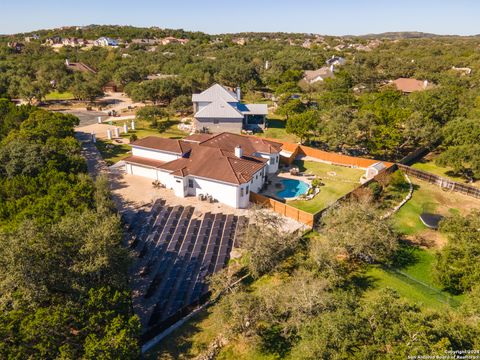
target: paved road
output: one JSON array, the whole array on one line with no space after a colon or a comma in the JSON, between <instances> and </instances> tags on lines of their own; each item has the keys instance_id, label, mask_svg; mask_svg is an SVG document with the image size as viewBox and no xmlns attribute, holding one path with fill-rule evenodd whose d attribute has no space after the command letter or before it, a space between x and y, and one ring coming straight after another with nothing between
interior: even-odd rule
<instances>
[{"instance_id":1,"label":"paved road","mask_svg":"<svg viewBox=\"0 0 480 360\"><path fill-rule=\"evenodd\" d=\"M99 111L94 111L80 110L77 109L73 110L63 110L59 112L68 113L77 116L80 120L80 125L78 126L83 126L90 125L98 123L98 117L101 116L103 121L109 117L106 113Z\"/></svg>"}]
</instances>

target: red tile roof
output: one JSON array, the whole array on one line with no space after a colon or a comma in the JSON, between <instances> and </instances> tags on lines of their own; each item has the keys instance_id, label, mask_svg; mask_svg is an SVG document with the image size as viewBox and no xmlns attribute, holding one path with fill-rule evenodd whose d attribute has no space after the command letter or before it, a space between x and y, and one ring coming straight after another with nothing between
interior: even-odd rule
<instances>
[{"instance_id":1,"label":"red tile roof","mask_svg":"<svg viewBox=\"0 0 480 360\"><path fill-rule=\"evenodd\" d=\"M190 144L181 140L175 139L164 138L153 136L149 136L135 141L130 145L164 151L173 153L178 154L183 154L190 150Z\"/></svg>"},{"instance_id":2,"label":"red tile roof","mask_svg":"<svg viewBox=\"0 0 480 360\"><path fill-rule=\"evenodd\" d=\"M164 164L165 162L163 161L155 160L147 158L136 156L130 156L128 157L123 159L125 162L130 163L143 165L151 167L158 167Z\"/></svg>"},{"instance_id":3,"label":"red tile roof","mask_svg":"<svg viewBox=\"0 0 480 360\"><path fill-rule=\"evenodd\" d=\"M403 92L408 93L416 91L422 91L426 89L428 85L428 81L423 81L410 78L398 78L392 82L396 87L399 90Z\"/></svg>"},{"instance_id":4,"label":"red tile roof","mask_svg":"<svg viewBox=\"0 0 480 360\"><path fill-rule=\"evenodd\" d=\"M156 137L149 137L136 141L131 145L176 153L183 156L175 160L156 165L157 168L171 172L172 175L181 176L191 175L234 184L241 184L250 181L255 174L262 169L268 160L252 155L257 152L270 154L280 152L282 144L271 141L227 133L215 135L197 134L202 136L191 135L184 140L167 139ZM235 156L235 148L239 144L243 150L242 158ZM126 159L127 162L135 162L130 158L139 158L135 156ZM140 160L134 159L137 163L141 164Z\"/></svg>"}]
</instances>

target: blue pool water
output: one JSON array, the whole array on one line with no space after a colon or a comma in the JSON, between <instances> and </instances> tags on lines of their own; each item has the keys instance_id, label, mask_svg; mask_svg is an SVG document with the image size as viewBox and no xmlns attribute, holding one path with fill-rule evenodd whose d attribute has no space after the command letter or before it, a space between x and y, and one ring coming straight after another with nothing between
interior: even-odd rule
<instances>
[{"instance_id":1,"label":"blue pool water","mask_svg":"<svg viewBox=\"0 0 480 360\"><path fill-rule=\"evenodd\" d=\"M277 192L277 196L284 198L293 198L306 193L309 189L309 185L306 183L302 181L293 179L283 179L282 182L284 186L283 190Z\"/></svg>"}]
</instances>

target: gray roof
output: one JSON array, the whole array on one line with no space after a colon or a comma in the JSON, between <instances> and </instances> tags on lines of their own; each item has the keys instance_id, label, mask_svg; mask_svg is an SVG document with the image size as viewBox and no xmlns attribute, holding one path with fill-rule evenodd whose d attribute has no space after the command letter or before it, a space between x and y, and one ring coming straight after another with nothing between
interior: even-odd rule
<instances>
[{"instance_id":1,"label":"gray roof","mask_svg":"<svg viewBox=\"0 0 480 360\"><path fill-rule=\"evenodd\" d=\"M268 108L267 104L241 104L243 105L245 109L239 109L243 114L250 115L268 115Z\"/></svg>"},{"instance_id":2,"label":"gray roof","mask_svg":"<svg viewBox=\"0 0 480 360\"><path fill-rule=\"evenodd\" d=\"M314 80L319 77L323 79L330 78L334 76L333 72L331 71L330 67L322 67L322 68L315 70L306 70L304 73L304 79L309 82Z\"/></svg>"},{"instance_id":3,"label":"gray roof","mask_svg":"<svg viewBox=\"0 0 480 360\"><path fill-rule=\"evenodd\" d=\"M379 162L375 163L369 166L369 167L374 168L379 171L380 171L386 168L385 164L382 162Z\"/></svg>"},{"instance_id":4,"label":"gray roof","mask_svg":"<svg viewBox=\"0 0 480 360\"><path fill-rule=\"evenodd\" d=\"M221 98L212 102L203 108L194 115L195 118L226 118L243 119L244 115L234 107L229 104Z\"/></svg>"},{"instance_id":5,"label":"gray roof","mask_svg":"<svg viewBox=\"0 0 480 360\"><path fill-rule=\"evenodd\" d=\"M227 102L237 102L238 100L236 94L233 92L228 90L224 87L218 84L214 84L209 88L199 94L192 94L192 102L197 102L201 101L212 102L220 98Z\"/></svg>"}]
</instances>

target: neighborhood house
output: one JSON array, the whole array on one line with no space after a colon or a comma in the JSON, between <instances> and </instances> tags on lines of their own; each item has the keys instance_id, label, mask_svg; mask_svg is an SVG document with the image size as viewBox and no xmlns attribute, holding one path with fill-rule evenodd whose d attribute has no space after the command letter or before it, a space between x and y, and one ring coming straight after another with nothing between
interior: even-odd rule
<instances>
[{"instance_id":1,"label":"neighborhood house","mask_svg":"<svg viewBox=\"0 0 480 360\"><path fill-rule=\"evenodd\" d=\"M244 104L240 102L241 98L241 91L238 87L235 93L218 84L216 84L199 94L193 94L192 98L194 113L194 124L196 129L200 131L207 131L213 133L218 133L226 131L236 133L240 133L242 129L258 130L265 127L265 119L268 112L268 108L266 104Z\"/></svg>"},{"instance_id":2,"label":"neighborhood house","mask_svg":"<svg viewBox=\"0 0 480 360\"><path fill-rule=\"evenodd\" d=\"M280 158L281 144L272 141L225 132L216 135L206 134L195 134L180 140L163 138L151 136L132 142L132 155L125 159L127 173L157 180L167 188L172 189L177 197L196 196L208 196L220 202L235 208L246 208L249 203L250 191L259 192L266 180L267 174L277 173Z\"/></svg>"}]
</instances>

